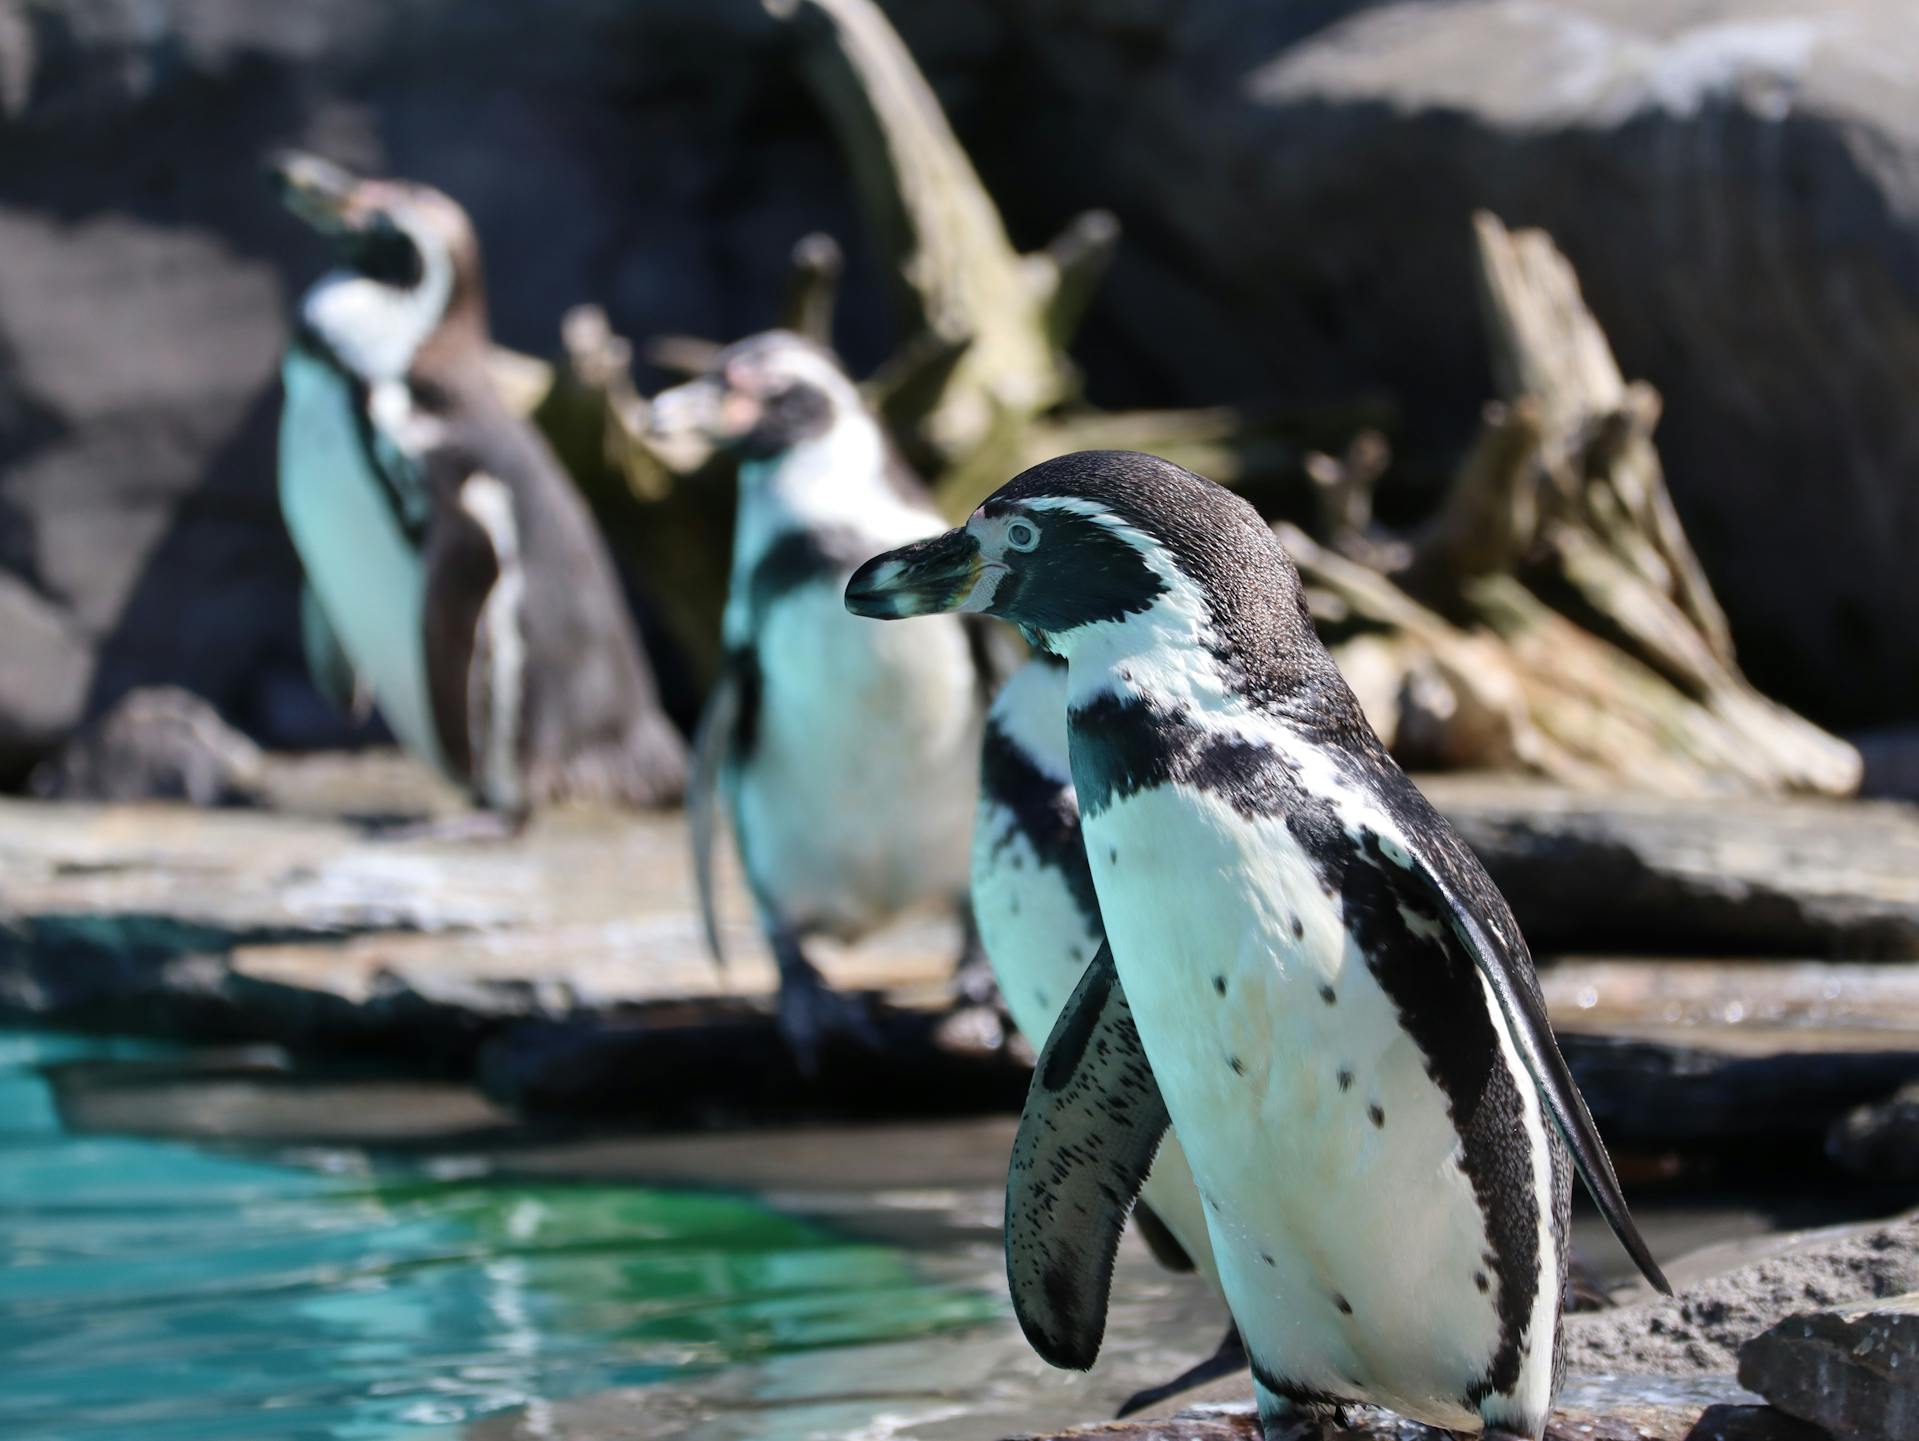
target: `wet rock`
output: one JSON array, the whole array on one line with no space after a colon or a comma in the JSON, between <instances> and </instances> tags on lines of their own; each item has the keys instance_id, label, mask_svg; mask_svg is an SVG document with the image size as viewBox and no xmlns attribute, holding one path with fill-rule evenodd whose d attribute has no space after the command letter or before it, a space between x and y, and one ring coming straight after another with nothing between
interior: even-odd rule
<instances>
[{"instance_id":1,"label":"wet rock","mask_svg":"<svg viewBox=\"0 0 1919 1441\"><path fill-rule=\"evenodd\" d=\"M1899 804L1810 801L1676 800L1653 795L1581 794L1543 785L1461 776L1422 777L1420 784L1472 847L1511 902L1534 952L1825 956L1846 959L1919 957L1919 812Z\"/></svg>"},{"instance_id":2,"label":"wet rock","mask_svg":"<svg viewBox=\"0 0 1919 1441\"><path fill-rule=\"evenodd\" d=\"M731 960L723 972L710 961L693 907L688 844L679 818L564 810L539 819L522 838L483 842L410 835L329 815L0 802L0 1016L49 1024L191 1038L265 1040L313 1050L355 1050L465 1071L482 1066L504 1095L524 1103L633 1111L660 1102L693 1114L727 1103L818 1104L823 1099L933 1109L1018 1103L1026 1074L1019 1054L985 1045L963 1025L943 1036L959 927L941 918L905 924L857 949L819 947L820 967L838 988L870 995L894 1047L840 1056L817 1088L799 1086L771 1024L777 976L734 868L722 870L721 921ZM336 799L358 809L391 763L375 756L372 782L343 778L338 762L293 780L270 773L268 792L306 796L337 783Z\"/></svg>"},{"instance_id":3,"label":"wet rock","mask_svg":"<svg viewBox=\"0 0 1919 1441\"><path fill-rule=\"evenodd\" d=\"M1827 1139L1827 1154L1845 1170L1859 1177L1885 1181L1908 1182L1919 1178L1919 1083L1905 1085L1886 1100L1858 1107L1833 1124Z\"/></svg>"},{"instance_id":4,"label":"wet rock","mask_svg":"<svg viewBox=\"0 0 1919 1441\"><path fill-rule=\"evenodd\" d=\"M1740 1383L1766 1397L1774 1407L1820 1426L1838 1441L1896 1441L1919 1436L1919 1295L1907 1295L1854 1306L1792 1315L1747 1342L1739 1351Z\"/></svg>"},{"instance_id":5,"label":"wet rock","mask_svg":"<svg viewBox=\"0 0 1919 1441\"><path fill-rule=\"evenodd\" d=\"M1919 1212L1886 1221L1825 1228L1699 1252L1667 1268L1680 1289L1674 1298L1640 1296L1610 1311L1570 1316L1566 1326L1566 1360L1569 1372L1672 1377L1732 1375L1738 1368L1739 1348L1749 1339L1793 1314L1856 1304L1860 1298L1894 1298L1919 1288Z\"/></svg>"},{"instance_id":6,"label":"wet rock","mask_svg":"<svg viewBox=\"0 0 1919 1441\"><path fill-rule=\"evenodd\" d=\"M41 762L29 777L29 791L38 798L111 802L182 800L198 806L248 805L258 802L266 766L255 744L229 726L207 702L179 687L147 687L128 693L106 712L67 740L56 754Z\"/></svg>"}]
</instances>

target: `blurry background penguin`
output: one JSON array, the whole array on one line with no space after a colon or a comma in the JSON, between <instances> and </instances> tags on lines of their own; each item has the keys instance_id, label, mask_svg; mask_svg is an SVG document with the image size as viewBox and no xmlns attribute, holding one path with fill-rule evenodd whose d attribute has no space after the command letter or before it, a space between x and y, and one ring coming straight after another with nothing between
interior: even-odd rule
<instances>
[{"instance_id":1,"label":"blurry background penguin","mask_svg":"<svg viewBox=\"0 0 1919 1441\"><path fill-rule=\"evenodd\" d=\"M972 898L980 938L1007 1009L1036 1052L1044 1047L1058 1017L1106 937L1085 847L1068 753L1066 662L1038 649L998 691L988 715L981 752L981 781L971 860ZM1220 1286L1201 1200L1176 1136L1166 1134L1132 1216L1156 1258L1173 1270L1197 1270L1218 1294ZM1215 1354L1166 1383L1136 1393L1118 1410L1121 1417L1247 1365L1236 1329L1230 1325Z\"/></svg>"},{"instance_id":2,"label":"blurry background penguin","mask_svg":"<svg viewBox=\"0 0 1919 1441\"><path fill-rule=\"evenodd\" d=\"M650 806L676 801L685 786L686 749L665 714L610 560L582 501L542 439L503 406L486 371L489 339L478 247L468 217L448 196L412 182L360 179L316 157L285 154L271 168L288 208L335 243L341 263L304 294L283 368L285 402L280 431L280 503L306 575L302 628L315 681L338 702L370 695L400 742L512 826L539 804L565 798Z\"/></svg>"},{"instance_id":3,"label":"blurry background penguin","mask_svg":"<svg viewBox=\"0 0 1919 1441\"><path fill-rule=\"evenodd\" d=\"M836 1031L873 1044L873 1024L856 1002L830 991L804 951L814 935L854 941L916 907L945 904L966 912L969 846L982 719L993 676L982 631L953 619L936 632L910 634L847 614L840 596L853 569L883 548L939 533L944 524L929 494L896 455L852 382L829 351L795 334L773 330L721 351L707 374L653 399L649 441L679 469L690 469L717 446L738 456L739 500L723 633L723 671L701 723L690 809L701 905L716 957L722 953L714 918L711 863L714 796L726 798L749 888L780 970L780 1025L803 1070L816 1070L822 1041Z\"/></svg>"}]
</instances>

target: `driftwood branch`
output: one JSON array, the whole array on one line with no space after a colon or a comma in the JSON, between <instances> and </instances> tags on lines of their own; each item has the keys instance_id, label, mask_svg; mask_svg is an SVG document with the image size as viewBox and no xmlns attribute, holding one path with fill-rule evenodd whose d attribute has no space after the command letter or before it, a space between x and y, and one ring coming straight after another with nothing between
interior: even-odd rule
<instances>
[{"instance_id":1,"label":"driftwood branch","mask_svg":"<svg viewBox=\"0 0 1919 1441\"><path fill-rule=\"evenodd\" d=\"M1369 470L1352 459L1320 462L1321 531L1331 548L1307 547L1300 564L1325 626L1388 742L1416 764L1518 766L1580 785L1627 783L1681 795L1715 791L1851 793L1860 776L1857 752L1755 692L1736 667L1728 626L1677 519L1652 439L1660 402L1649 386L1625 381L1568 263L1542 232L1509 233L1494 217L1477 217L1478 277L1501 399L1486 409L1480 435L1433 522L1400 552L1383 543L1371 523ZM1350 567L1355 558L1373 567L1363 576Z\"/></svg>"},{"instance_id":2,"label":"driftwood branch","mask_svg":"<svg viewBox=\"0 0 1919 1441\"><path fill-rule=\"evenodd\" d=\"M832 344L833 320L844 263L843 251L831 236L815 232L804 237L794 245L790 263L787 294L781 321L785 328L830 348Z\"/></svg>"},{"instance_id":3,"label":"driftwood branch","mask_svg":"<svg viewBox=\"0 0 1919 1441\"><path fill-rule=\"evenodd\" d=\"M791 22L800 35L803 71L835 127L881 251L890 257L910 335L935 338L913 343L921 348L964 347L937 389L924 394L918 414L897 405L891 414L906 445L937 471L958 464L1074 393L1074 375L1062 353L1117 235L1111 216L1081 217L1048 253L1023 258L1013 247L997 209L902 41L873 0L765 0L770 12Z\"/></svg>"}]
</instances>

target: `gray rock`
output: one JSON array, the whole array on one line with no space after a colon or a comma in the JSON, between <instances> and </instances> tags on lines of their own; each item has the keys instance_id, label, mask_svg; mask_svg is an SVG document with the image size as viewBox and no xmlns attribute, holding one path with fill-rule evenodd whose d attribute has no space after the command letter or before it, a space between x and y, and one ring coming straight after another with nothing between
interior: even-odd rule
<instances>
[{"instance_id":1,"label":"gray rock","mask_svg":"<svg viewBox=\"0 0 1919 1441\"><path fill-rule=\"evenodd\" d=\"M1743 1243L1737 1263L1720 1270L1712 1257L1703 1255L1670 1267L1679 1295L1635 1300L1609 1311L1568 1316L1566 1362L1570 1372L1677 1377L1729 1375L1737 1370L1739 1349L1747 1340L1789 1316L1811 1309L1833 1308L1865 1298L1891 1298L1919 1288L1919 1212L1888 1221L1827 1228L1774 1238L1757 1247Z\"/></svg>"},{"instance_id":2,"label":"gray rock","mask_svg":"<svg viewBox=\"0 0 1919 1441\"><path fill-rule=\"evenodd\" d=\"M266 767L260 750L248 739L229 727L205 701L177 687L150 687L128 693L106 713L69 738L56 754L41 762L29 777L29 792L43 799L118 802L180 799L202 807L253 804L259 800Z\"/></svg>"},{"instance_id":3,"label":"gray rock","mask_svg":"<svg viewBox=\"0 0 1919 1441\"><path fill-rule=\"evenodd\" d=\"M1919 45L1919 10L1901 0L1500 0L1143 4L1130 0L1060 0L1003 9L1024 84L1019 105L983 96L973 138L997 115L1045 113L1043 127L1004 121L980 159L988 181L1020 202L1111 206L1128 233L1096 318L1108 353L1126 357L1128 396L1246 400L1386 388L1404 407L1399 452L1432 463L1464 440L1490 383L1468 263L1470 211L1488 207L1511 224L1546 227L1569 256L1627 374L1653 382L1667 400L1659 440L1680 514L1731 617L1752 677L1829 725L1912 717L1919 704L1909 617L1919 611L1919 571L1905 563L1905 537L1919 532L1919 490L1910 481L1919 428L1906 377L1919 361L1919 262L1910 218L1919 199L1919 102L1905 77ZM1389 477L1382 504L1405 505L1418 474Z\"/></svg>"},{"instance_id":4,"label":"gray rock","mask_svg":"<svg viewBox=\"0 0 1919 1441\"><path fill-rule=\"evenodd\" d=\"M1747 1342L1739 1351L1740 1381L1779 1409L1822 1427L1838 1441L1911 1441L1919 1436L1919 1295L1908 1295L1875 1302L1792 1315Z\"/></svg>"}]
</instances>

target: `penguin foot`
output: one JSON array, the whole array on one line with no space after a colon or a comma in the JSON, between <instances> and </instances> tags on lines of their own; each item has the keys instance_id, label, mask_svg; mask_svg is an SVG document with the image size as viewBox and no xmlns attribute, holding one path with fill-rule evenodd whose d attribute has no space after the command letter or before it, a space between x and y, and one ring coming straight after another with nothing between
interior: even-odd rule
<instances>
[{"instance_id":1,"label":"penguin foot","mask_svg":"<svg viewBox=\"0 0 1919 1441\"><path fill-rule=\"evenodd\" d=\"M883 1041L862 1000L833 991L812 965L801 960L798 965L782 964L778 1008L778 1025L802 1074L810 1078L818 1075L821 1054L827 1041L843 1037L871 1050L883 1049Z\"/></svg>"},{"instance_id":2,"label":"penguin foot","mask_svg":"<svg viewBox=\"0 0 1919 1441\"><path fill-rule=\"evenodd\" d=\"M1324 1441L1328 1418L1320 1407L1306 1407L1271 1392L1255 1376L1255 1393L1263 1441Z\"/></svg>"},{"instance_id":3,"label":"penguin foot","mask_svg":"<svg viewBox=\"0 0 1919 1441\"><path fill-rule=\"evenodd\" d=\"M1244 1347L1236 1327L1229 1327L1215 1352L1166 1382L1137 1391L1124 1402L1116 1413L1116 1419L1122 1419L1198 1386L1245 1369L1248 1363Z\"/></svg>"}]
</instances>

